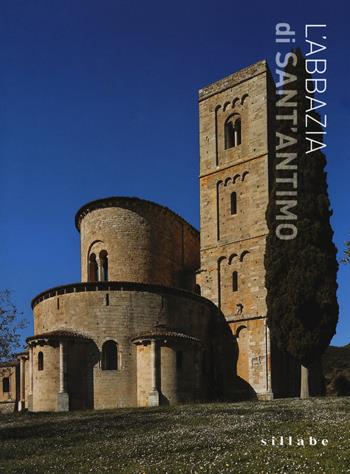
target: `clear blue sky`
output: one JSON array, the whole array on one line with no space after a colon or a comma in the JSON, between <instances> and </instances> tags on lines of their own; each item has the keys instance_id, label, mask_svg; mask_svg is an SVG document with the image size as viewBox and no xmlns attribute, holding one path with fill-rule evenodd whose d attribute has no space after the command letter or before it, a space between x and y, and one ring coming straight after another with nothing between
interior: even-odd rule
<instances>
[{"instance_id":1,"label":"clear blue sky","mask_svg":"<svg viewBox=\"0 0 350 474\"><path fill-rule=\"evenodd\" d=\"M2 0L0 8L0 68L1 112L0 135L1 170L0 205L1 238L0 255L1 273L0 288L11 288L15 302L31 322L30 299L49 287L80 280L79 235L73 226L76 209L88 201L110 195L130 195L150 199L170 207L198 227L199 223L199 195L198 178L199 166L197 89L265 57L273 66L276 49L274 41L274 24L279 21L288 21L296 28L299 45L303 46L303 25L307 22L328 24L329 93L327 147L329 187L334 216L335 242L340 249L350 232L348 179L350 175L349 149L349 47L347 2L295 1L246 2L194 0L170 2L158 0L58 0L54 1ZM349 301L350 267L341 268L339 275L340 322L333 343L339 345L350 342ZM31 325L24 335L32 333Z\"/></svg>"}]
</instances>

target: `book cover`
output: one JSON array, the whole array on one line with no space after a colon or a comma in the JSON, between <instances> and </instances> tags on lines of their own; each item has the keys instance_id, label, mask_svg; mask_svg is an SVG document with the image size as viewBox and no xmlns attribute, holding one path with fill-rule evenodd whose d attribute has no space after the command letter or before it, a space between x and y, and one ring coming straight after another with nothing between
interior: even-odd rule
<instances>
[{"instance_id":1,"label":"book cover","mask_svg":"<svg viewBox=\"0 0 350 474\"><path fill-rule=\"evenodd\" d=\"M350 472L350 428L349 263L350 259L347 137L349 94L346 86L349 69L346 1L337 0L333 3L200 1L79 0L58 2L6 0L0 2L1 169L0 382L0 473L279 473L316 472L334 474Z\"/></svg>"}]
</instances>

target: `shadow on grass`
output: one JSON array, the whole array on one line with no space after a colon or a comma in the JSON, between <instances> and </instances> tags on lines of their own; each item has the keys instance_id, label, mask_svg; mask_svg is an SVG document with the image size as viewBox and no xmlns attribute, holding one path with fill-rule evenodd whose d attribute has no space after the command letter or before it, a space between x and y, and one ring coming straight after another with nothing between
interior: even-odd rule
<instances>
[{"instance_id":1,"label":"shadow on grass","mask_svg":"<svg viewBox=\"0 0 350 474\"><path fill-rule=\"evenodd\" d=\"M63 417L56 414L26 414L12 418L10 427L7 423L0 426L0 440L17 440L45 438L45 439L61 437L78 438L78 433L83 433L82 437L87 438L93 438L97 433L100 437L104 431L113 431L115 436L122 436L125 431L134 430L144 431L149 428L156 429L161 429L161 425L166 423L165 417L156 416L160 413L166 414L159 410L150 412L144 411L129 413L102 412L102 413L92 411L90 415L83 411L79 417L74 414L71 418L68 414ZM17 426L13 426L14 421Z\"/></svg>"}]
</instances>

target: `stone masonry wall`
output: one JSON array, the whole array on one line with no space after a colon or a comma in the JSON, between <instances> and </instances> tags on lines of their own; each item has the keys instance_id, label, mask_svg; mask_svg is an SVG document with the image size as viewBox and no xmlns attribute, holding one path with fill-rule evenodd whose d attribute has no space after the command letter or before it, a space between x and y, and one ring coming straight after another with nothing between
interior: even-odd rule
<instances>
[{"instance_id":1,"label":"stone masonry wall","mask_svg":"<svg viewBox=\"0 0 350 474\"><path fill-rule=\"evenodd\" d=\"M73 330L88 336L92 339L86 359L90 365L85 369L81 366L81 370L91 371L92 381L86 384L85 405L89 405L89 390L93 391L93 408L110 408L137 405L137 379L137 346L130 340L139 334L152 330L159 324L201 340L204 346L210 345L210 329L212 322L212 306L206 300L196 297L194 299L172 295L137 291L109 291L109 304L106 306L106 291L90 291L80 293L72 293L59 296L60 302L58 308L57 297L48 298L34 307L34 333L39 334L60 329ZM34 382L36 397L46 398L50 392L50 401L46 404L42 404L40 399L34 397L34 407L44 409L54 409L54 399L57 395L58 371L58 353L48 346L44 346L44 357L49 359L46 373L48 377L44 385L40 380L44 372L38 373L34 370ZM103 343L108 340L113 340L118 344L119 366L118 371L106 371L101 369L100 353ZM186 367L184 371L184 384L178 386L179 393L170 391L171 398L175 400L193 396L195 380L192 364L192 356L186 355L187 367L190 372L190 377L186 376ZM149 378L150 367L146 361L142 377ZM173 376L170 371L169 374L164 373L163 383L167 384L166 379ZM71 386L72 391L79 394L79 389ZM209 387L203 387L203 392L207 391ZM188 351L192 350L189 346Z\"/></svg>"},{"instance_id":2,"label":"stone masonry wall","mask_svg":"<svg viewBox=\"0 0 350 474\"><path fill-rule=\"evenodd\" d=\"M15 401L17 397L17 389L18 391L16 376L16 369L17 365L11 365L13 366L7 365L0 366L0 403L7 402ZM9 392L3 392L3 379L8 377L9 381Z\"/></svg>"},{"instance_id":3,"label":"stone masonry wall","mask_svg":"<svg viewBox=\"0 0 350 474\"><path fill-rule=\"evenodd\" d=\"M59 350L58 345L44 345L42 346L38 345L33 348L33 411L55 411L57 408L57 395L59 388ZM43 352L43 370L38 370L38 360L39 352Z\"/></svg>"},{"instance_id":4,"label":"stone masonry wall","mask_svg":"<svg viewBox=\"0 0 350 474\"><path fill-rule=\"evenodd\" d=\"M106 250L108 254L109 281L127 281L156 284L193 290L195 283L194 273L199 267L199 233L183 220L170 211L155 204L140 200L117 198L114 207L108 207L95 209L86 214L80 223L81 241L81 259L82 281L88 281L88 263L89 255L93 252L98 255L101 250Z\"/></svg>"},{"instance_id":5,"label":"stone masonry wall","mask_svg":"<svg viewBox=\"0 0 350 474\"><path fill-rule=\"evenodd\" d=\"M269 172L270 150L269 109L273 100L270 75L264 60L201 90L199 94L200 143L201 241L201 268L197 280L201 287L201 294L216 303L229 322L234 335L238 329L241 335L237 339L239 354L237 363L238 375L249 383L258 395L270 389L270 361L269 338L265 322L257 318L266 317L266 299L264 258L267 229L265 214L269 197ZM241 121L241 143L225 150L225 122L234 114L239 114ZM231 202L233 192L236 197L236 212L232 211Z\"/></svg>"}]
</instances>

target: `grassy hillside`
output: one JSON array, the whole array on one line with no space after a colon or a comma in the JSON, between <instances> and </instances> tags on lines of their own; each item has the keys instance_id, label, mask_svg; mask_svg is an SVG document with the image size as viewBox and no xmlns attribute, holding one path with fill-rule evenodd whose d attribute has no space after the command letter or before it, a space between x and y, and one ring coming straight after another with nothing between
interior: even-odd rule
<instances>
[{"instance_id":1,"label":"grassy hillside","mask_svg":"<svg viewBox=\"0 0 350 474\"><path fill-rule=\"evenodd\" d=\"M326 381L327 389L327 393L335 394L334 382L339 375L342 375L346 377L350 384L350 344L342 347L329 346L323 357L323 368Z\"/></svg>"},{"instance_id":2,"label":"grassy hillside","mask_svg":"<svg viewBox=\"0 0 350 474\"><path fill-rule=\"evenodd\" d=\"M350 446L350 398L324 398L305 401L295 400L280 400L268 402L246 402L231 404L211 404L149 409L126 409L96 412L77 412L61 414L18 414L0 416L0 472L11 473L118 473L255 473L342 473L349 472ZM292 436L295 444L298 437L303 437L307 441L309 436L329 439L329 446L271 446L271 438L281 436ZM262 438L267 442L267 446L262 445Z\"/></svg>"}]
</instances>

